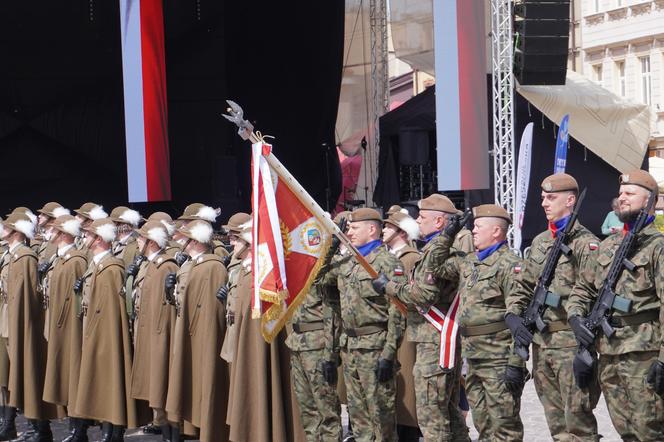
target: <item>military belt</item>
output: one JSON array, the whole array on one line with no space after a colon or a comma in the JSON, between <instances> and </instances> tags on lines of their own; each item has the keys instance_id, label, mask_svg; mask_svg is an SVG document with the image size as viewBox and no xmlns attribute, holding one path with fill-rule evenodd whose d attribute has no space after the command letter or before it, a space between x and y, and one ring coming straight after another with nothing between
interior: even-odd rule
<instances>
[{"instance_id":1,"label":"military belt","mask_svg":"<svg viewBox=\"0 0 664 442\"><path fill-rule=\"evenodd\" d=\"M560 321L552 321L548 323L548 332L552 333L555 332L567 330L570 330L571 328L567 322L562 320Z\"/></svg>"},{"instance_id":2,"label":"military belt","mask_svg":"<svg viewBox=\"0 0 664 442\"><path fill-rule=\"evenodd\" d=\"M508 328L504 321L498 321L492 323L474 326L464 326L460 328L460 332L462 337L468 337L486 335L493 334Z\"/></svg>"},{"instance_id":3,"label":"military belt","mask_svg":"<svg viewBox=\"0 0 664 442\"><path fill-rule=\"evenodd\" d=\"M356 337L368 335L378 333L387 330L387 326L386 322L381 324L377 324L369 325L361 327L353 328L347 328L343 330L345 334L350 337Z\"/></svg>"},{"instance_id":4,"label":"military belt","mask_svg":"<svg viewBox=\"0 0 664 442\"><path fill-rule=\"evenodd\" d=\"M314 321L316 322L300 323L296 323L292 324L293 331L296 333L302 333L312 331L322 330L324 327L323 321Z\"/></svg>"},{"instance_id":5,"label":"military belt","mask_svg":"<svg viewBox=\"0 0 664 442\"><path fill-rule=\"evenodd\" d=\"M614 327L618 327L618 328L631 325L637 325L659 319L660 310L658 309L656 310L650 310L632 315L615 317L610 317L610 324Z\"/></svg>"}]
</instances>

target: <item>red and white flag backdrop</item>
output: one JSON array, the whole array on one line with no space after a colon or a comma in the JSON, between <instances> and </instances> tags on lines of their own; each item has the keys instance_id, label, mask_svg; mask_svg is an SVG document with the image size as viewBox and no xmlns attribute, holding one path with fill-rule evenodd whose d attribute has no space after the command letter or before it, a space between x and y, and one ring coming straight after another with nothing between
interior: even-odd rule
<instances>
[{"instance_id":1,"label":"red and white flag backdrop","mask_svg":"<svg viewBox=\"0 0 664 442\"><path fill-rule=\"evenodd\" d=\"M168 135L167 128L167 105L163 15L162 0L120 0L121 40L122 54L128 190L128 201L133 202L144 202L171 200Z\"/></svg>"},{"instance_id":2,"label":"red and white flag backdrop","mask_svg":"<svg viewBox=\"0 0 664 442\"><path fill-rule=\"evenodd\" d=\"M305 193L298 192L289 186L290 178L281 172L281 166L277 169L271 165L267 158L273 156L270 145L258 142L252 145L252 240L252 261L253 283L252 317L261 319L261 330L265 341L271 342L307 294L318 272L330 245L331 235L310 208L313 200Z\"/></svg>"}]
</instances>

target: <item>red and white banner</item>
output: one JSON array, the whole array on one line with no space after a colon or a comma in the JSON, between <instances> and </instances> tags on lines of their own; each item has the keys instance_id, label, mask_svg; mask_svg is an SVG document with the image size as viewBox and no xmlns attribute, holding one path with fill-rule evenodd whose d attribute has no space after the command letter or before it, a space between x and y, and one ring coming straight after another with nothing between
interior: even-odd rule
<instances>
[{"instance_id":1,"label":"red and white banner","mask_svg":"<svg viewBox=\"0 0 664 442\"><path fill-rule=\"evenodd\" d=\"M442 368L451 369L456 365L458 325L456 319L459 301L458 293L454 298L448 310L447 316L434 306L430 307L428 311L424 312L420 312L424 318L436 328L440 333L440 341L439 364Z\"/></svg>"},{"instance_id":2,"label":"red and white banner","mask_svg":"<svg viewBox=\"0 0 664 442\"><path fill-rule=\"evenodd\" d=\"M261 319L261 331L266 341L270 343L279 332L306 295L317 274L330 245L331 235L319 219L318 211L312 209L312 205L319 208L306 192L291 186L293 179L277 161L269 162L273 157L271 145L258 142L252 145L252 212L253 222L252 261L253 283L252 317Z\"/></svg>"},{"instance_id":3,"label":"red and white banner","mask_svg":"<svg viewBox=\"0 0 664 442\"><path fill-rule=\"evenodd\" d=\"M167 130L167 106L163 16L162 0L120 0L121 41L122 53L126 145L128 190L128 202L142 202L171 200L168 135Z\"/></svg>"}]
</instances>

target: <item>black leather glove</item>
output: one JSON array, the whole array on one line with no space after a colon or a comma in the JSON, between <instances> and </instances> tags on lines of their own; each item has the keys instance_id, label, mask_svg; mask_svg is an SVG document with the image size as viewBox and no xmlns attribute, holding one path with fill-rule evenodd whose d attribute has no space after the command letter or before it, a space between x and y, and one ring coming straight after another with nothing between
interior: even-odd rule
<instances>
[{"instance_id":1,"label":"black leather glove","mask_svg":"<svg viewBox=\"0 0 664 442\"><path fill-rule=\"evenodd\" d=\"M175 255L175 258L177 265L181 267L190 257L189 255L183 252L180 252Z\"/></svg>"},{"instance_id":2,"label":"black leather glove","mask_svg":"<svg viewBox=\"0 0 664 442\"><path fill-rule=\"evenodd\" d=\"M227 268L231 261L232 257L232 256L230 253L229 255L225 256L222 261L224 266L225 267Z\"/></svg>"},{"instance_id":3,"label":"black leather glove","mask_svg":"<svg viewBox=\"0 0 664 442\"><path fill-rule=\"evenodd\" d=\"M445 228L444 229L444 233L450 238L454 238L466 224L470 218L471 214L470 210L466 210L462 215L451 215Z\"/></svg>"},{"instance_id":4,"label":"black leather glove","mask_svg":"<svg viewBox=\"0 0 664 442\"><path fill-rule=\"evenodd\" d=\"M225 284L221 286L220 287L216 293L216 297L220 303L225 304L228 295L229 289L229 284Z\"/></svg>"},{"instance_id":5,"label":"black leather glove","mask_svg":"<svg viewBox=\"0 0 664 442\"><path fill-rule=\"evenodd\" d=\"M522 318L512 313L507 313L505 317L505 322L510 330L513 337L514 341L517 345L522 346L528 348L532 342L533 338L532 332L525 326Z\"/></svg>"},{"instance_id":6,"label":"black leather glove","mask_svg":"<svg viewBox=\"0 0 664 442\"><path fill-rule=\"evenodd\" d=\"M386 382L393 378L394 374L394 361L387 359L379 358L375 371L378 382Z\"/></svg>"},{"instance_id":7,"label":"black leather glove","mask_svg":"<svg viewBox=\"0 0 664 442\"><path fill-rule=\"evenodd\" d=\"M333 235L329 254L332 255L336 254L341 244L341 240L335 235ZM347 224L347 220L345 217L340 219L337 225L340 230L344 233L346 232Z\"/></svg>"},{"instance_id":8,"label":"black leather glove","mask_svg":"<svg viewBox=\"0 0 664 442\"><path fill-rule=\"evenodd\" d=\"M594 341L595 337L593 333L584 325L581 316L576 315L569 318L568 322L573 331L578 344L583 346L587 348L591 346Z\"/></svg>"},{"instance_id":9,"label":"black leather glove","mask_svg":"<svg viewBox=\"0 0 664 442\"><path fill-rule=\"evenodd\" d=\"M374 290L375 291L379 294L385 294L385 290L386 286L389 281L389 280L385 274L381 273L380 273L377 278L373 279L372 282L372 286Z\"/></svg>"},{"instance_id":10,"label":"black leather glove","mask_svg":"<svg viewBox=\"0 0 664 442\"><path fill-rule=\"evenodd\" d=\"M593 361L593 365L589 366L584 362L581 359L577 354L573 361L573 371L576 385L580 388L583 389L587 388L593 380L594 376L594 369L595 361Z\"/></svg>"},{"instance_id":11,"label":"black leather glove","mask_svg":"<svg viewBox=\"0 0 664 442\"><path fill-rule=\"evenodd\" d=\"M139 266L133 263L128 266L126 271L127 275L127 276L131 276L136 277L139 271Z\"/></svg>"},{"instance_id":12,"label":"black leather glove","mask_svg":"<svg viewBox=\"0 0 664 442\"><path fill-rule=\"evenodd\" d=\"M656 393L660 396L664 396L664 362L657 360L653 362L650 368L646 379L648 383L652 385Z\"/></svg>"},{"instance_id":13,"label":"black leather glove","mask_svg":"<svg viewBox=\"0 0 664 442\"><path fill-rule=\"evenodd\" d=\"M45 275L48 270L50 266L50 263L46 261L47 262L43 262L39 263L37 268L38 278L40 279Z\"/></svg>"},{"instance_id":14,"label":"black leather glove","mask_svg":"<svg viewBox=\"0 0 664 442\"><path fill-rule=\"evenodd\" d=\"M81 277L76 280L73 286L73 289L75 293L80 293L83 287L84 282L85 278Z\"/></svg>"},{"instance_id":15,"label":"black leather glove","mask_svg":"<svg viewBox=\"0 0 664 442\"><path fill-rule=\"evenodd\" d=\"M322 374L324 379L328 385L336 385L338 380L337 362L333 361L328 361L324 360L320 362Z\"/></svg>"},{"instance_id":16,"label":"black leather glove","mask_svg":"<svg viewBox=\"0 0 664 442\"><path fill-rule=\"evenodd\" d=\"M172 304L174 303L174 299L173 294L177 281L176 280L176 273L171 272L166 275L164 288L165 292L165 297L167 301Z\"/></svg>"},{"instance_id":17,"label":"black leather glove","mask_svg":"<svg viewBox=\"0 0 664 442\"><path fill-rule=\"evenodd\" d=\"M507 389L513 396L517 398L521 396L525 383L527 373L525 368L507 365L504 375L503 380L505 384Z\"/></svg>"}]
</instances>

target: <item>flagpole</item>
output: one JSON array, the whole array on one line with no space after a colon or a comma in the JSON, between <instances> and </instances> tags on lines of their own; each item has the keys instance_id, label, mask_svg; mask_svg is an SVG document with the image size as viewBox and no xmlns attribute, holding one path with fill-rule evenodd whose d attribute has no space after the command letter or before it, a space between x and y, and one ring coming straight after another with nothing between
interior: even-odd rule
<instances>
[{"instance_id":1,"label":"flagpole","mask_svg":"<svg viewBox=\"0 0 664 442\"><path fill-rule=\"evenodd\" d=\"M322 223L324 227L339 239L349 251L353 253L354 257L372 278L378 278L378 273L346 236L293 176L271 152L265 157L270 166L281 176L292 191L297 194L302 202L307 205L318 221ZM228 111L230 115L222 114L226 119L234 123L239 127L238 133L243 139L248 140L252 143L263 142L253 131L253 125L243 118L243 112L239 105L227 99L227 101L230 107ZM405 305L395 297L389 297L390 301L405 315L407 310Z\"/></svg>"}]
</instances>

